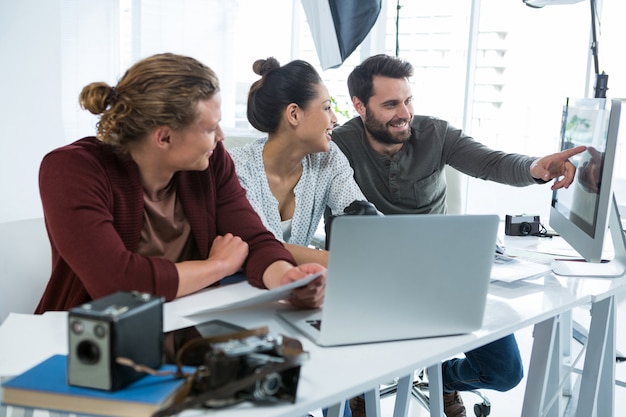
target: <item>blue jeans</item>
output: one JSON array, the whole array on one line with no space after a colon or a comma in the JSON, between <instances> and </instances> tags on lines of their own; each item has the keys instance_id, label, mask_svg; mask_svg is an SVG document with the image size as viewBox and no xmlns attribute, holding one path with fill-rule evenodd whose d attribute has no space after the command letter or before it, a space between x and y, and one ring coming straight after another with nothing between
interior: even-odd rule
<instances>
[{"instance_id":1,"label":"blue jeans","mask_svg":"<svg viewBox=\"0 0 626 417\"><path fill-rule=\"evenodd\" d=\"M465 353L465 358L456 358L445 361L442 365L444 392L467 391L482 389L489 389L499 391L507 391L517 386L523 377L523 365L515 336L512 334L498 340ZM344 417L351 417L349 403L345 405ZM323 416L327 416L327 410L323 409Z\"/></svg>"},{"instance_id":2,"label":"blue jeans","mask_svg":"<svg viewBox=\"0 0 626 417\"><path fill-rule=\"evenodd\" d=\"M481 389L489 389L503 392L511 389L518 385L523 376L523 366L518 346L515 338L513 334L465 353L465 358L457 358L446 361L442 364L443 383L445 392L474 390Z\"/></svg>"}]
</instances>

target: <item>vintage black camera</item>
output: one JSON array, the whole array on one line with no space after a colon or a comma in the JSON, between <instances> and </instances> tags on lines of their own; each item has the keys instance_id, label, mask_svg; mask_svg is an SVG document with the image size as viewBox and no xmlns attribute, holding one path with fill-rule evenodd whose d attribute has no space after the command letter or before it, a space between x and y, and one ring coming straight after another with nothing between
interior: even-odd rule
<instances>
[{"instance_id":1,"label":"vintage black camera","mask_svg":"<svg viewBox=\"0 0 626 417\"><path fill-rule=\"evenodd\" d=\"M185 409L198 406L210 408L219 408L245 401L272 403L283 401L295 402L302 361L308 359L308 353L302 350L302 345L297 339L270 333L267 326L255 329L245 329L209 337L193 337L176 351L176 360L178 369L186 365L197 366L195 372L188 376L192 381L190 390L185 400L157 413L154 417L162 417L174 415ZM209 323L225 329L234 325L217 320ZM167 333L166 338L166 346L171 345L167 340L173 333Z\"/></svg>"},{"instance_id":2,"label":"vintage black camera","mask_svg":"<svg viewBox=\"0 0 626 417\"><path fill-rule=\"evenodd\" d=\"M68 384L78 386L112 391L122 388L147 374L135 371L132 367L118 363L118 358L127 358L137 364L156 369L162 365L163 357L163 298L140 292L118 292L109 296L98 299L70 310L68 316L69 351L68 356Z\"/></svg>"},{"instance_id":3,"label":"vintage black camera","mask_svg":"<svg viewBox=\"0 0 626 417\"><path fill-rule=\"evenodd\" d=\"M196 382L204 386L203 390L214 390L232 382L250 380L248 385L243 384L240 390L233 396L238 399L250 401L273 402L280 400L295 401L300 369L300 363L285 356L282 351L283 336L275 336L268 333L261 336L252 336L241 339L233 339L220 343L214 343L205 357L205 362L208 378L200 378Z\"/></svg>"},{"instance_id":4,"label":"vintage black camera","mask_svg":"<svg viewBox=\"0 0 626 417\"><path fill-rule=\"evenodd\" d=\"M532 236L540 234L541 227L540 216L534 215L514 215L516 216L506 215L505 220L505 234L509 236Z\"/></svg>"}]
</instances>

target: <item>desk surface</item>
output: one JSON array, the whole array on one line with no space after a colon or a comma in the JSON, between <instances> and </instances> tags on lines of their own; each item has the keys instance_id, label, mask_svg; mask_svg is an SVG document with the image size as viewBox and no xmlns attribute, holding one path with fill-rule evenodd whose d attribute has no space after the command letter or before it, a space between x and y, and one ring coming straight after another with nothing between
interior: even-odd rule
<instances>
[{"instance_id":1,"label":"desk surface","mask_svg":"<svg viewBox=\"0 0 626 417\"><path fill-rule=\"evenodd\" d=\"M207 411L202 415L237 416L290 416L305 415L309 411L337 403L379 385L388 383L398 376L407 375L420 368L424 368L453 356L480 346L524 328L591 302L592 297L587 291L584 279L568 279L565 285L559 278L550 276L530 281L520 281L513 283L492 283L489 294L483 327L477 331L466 335L328 348L318 347L281 320L275 313L276 303L255 308L219 314L219 318L248 327L269 325L271 331L297 337L312 357L302 367L296 404L281 404L266 408L246 403L230 409ZM626 279L613 283L612 288L626 288ZM603 295L607 290L602 285L596 292ZM193 415L197 411L188 411L184 415ZM201 319L216 318L208 315Z\"/></svg>"},{"instance_id":2,"label":"desk surface","mask_svg":"<svg viewBox=\"0 0 626 417\"><path fill-rule=\"evenodd\" d=\"M559 258L581 258L561 237L545 238L530 236L519 237L505 236L504 243L508 253L514 256L524 257L525 255L529 255L533 259L541 258L545 260ZM581 278L552 275L564 286L570 288L574 288L581 293L587 294L591 296L593 301L597 301L614 295L619 292L624 290L624 285L623 278L599 278L587 277ZM607 238L607 250L604 251L603 258L609 258L613 257L611 240Z\"/></svg>"},{"instance_id":3,"label":"desk surface","mask_svg":"<svg viewBox=\"0 0 626 417\"><path fill-rule=\"evenodd\" d=\"M293 336L301 340L304 349L310 353L310 358L302 367L296 404L277 404L267 407L246 403L230 408L216 410L186 411L184 415L220 416L291 417L306 414L310 411L334 404L383 384L389 383L396 377L411 374L414 370L427 367L522 329L589 303L626 290L626 278L613 279L569 278L549 275L538 279L509 283L495 282L491 284L482 328L470 334L455 336L327 348L318 347L278 317L275 309L285 307L280 303L272 303L250 308L195 317L193 321L200 322L217 317L249 328L268 326L272 332ZM180 317L169 317L170 323L179 323L179 328L189 324L192 320ZM419 303L419 293L415 300Z\"/></svg>"}]
</instances>

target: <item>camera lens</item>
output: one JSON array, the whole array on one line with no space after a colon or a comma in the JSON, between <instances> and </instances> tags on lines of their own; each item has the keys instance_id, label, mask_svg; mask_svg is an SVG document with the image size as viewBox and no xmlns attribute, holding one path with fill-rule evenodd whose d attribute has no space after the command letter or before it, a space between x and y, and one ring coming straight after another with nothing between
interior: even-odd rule
<instances>
[{"instance_id":1,"label":"camera lens","mask_svg":"<svg viewBox=\"0 0 626 417\"><path fill-rule=\"evenodd\" d=\"M96 337L100 338L104 338L106 335L106 330L104 326L100 324L99 324L94 327L94 333Z\"/></svg>"},{"instance_id":2,"label":"camera lens","mask_svg":"<svg viewBox=\"0 0 626 417\"><path fill-rule=\"evenodd\" d=\"M520 235L525 236L530 234L532 230L532 227L530 223L526 222L521 222L520 225L519 229Z\"/></svg>"},{"instance_id":3,"label":"camera lens","mask_svg":"<svg viewBox=\"0 0 626 417\"><path fill-rule=\"evenodd\" d=\"M265 377L261 380L256 383L254 394L253 394L256 399L265 399L274 396L280 389L282 381L281 376L277 373L270 373Z\"/></svg>"},{"instance_id":4,"label":"camera lens","mask_svg":"<svg viewBox=\"0 0 626 417\"><path fill-rule=\"evenodd\" d=\"M100 350L98 346L92 341L88 340L84 340L79 343L76 348L76 353L79 360L84 363L90 365L98 363L100 359Z\"/></svg>"},{"instance_id":5,"label":"camera lens","mask_svg":"<svg viewBox=\"0 0 626 417\"><path fill-rule=\"evenodd\" d=\"M82 334L84 330L84 326L82 322L78 320L75 320L71 322L71 328L72 332L78 335Z\"/></svg>"}]
</instances>

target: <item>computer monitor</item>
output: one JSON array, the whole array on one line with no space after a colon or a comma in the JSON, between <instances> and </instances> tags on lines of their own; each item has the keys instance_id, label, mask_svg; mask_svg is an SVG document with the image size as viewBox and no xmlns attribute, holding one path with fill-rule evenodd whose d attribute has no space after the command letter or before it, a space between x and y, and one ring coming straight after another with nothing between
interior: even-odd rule
<instances>
[{"instance_id":1,"label":"computer monitor","mask_svg":"<svg viewBox=\"0 0 626 417\"><path fill-rule=\"evenodd\" d=\"M577 169L574 181L568 189L554 190L552 199L549 225L584 258L584 263L579 260L555 261L552 265L553 272L560 275L575 276L613 277L622 276L626 270L626 243L622 229L617 204L612 190L613 171L615 162L621 106L621 101L607 98L595 98L573 99L569 98L564 106L561 133L561 149L566 149L581 145L587 146L587 150L571 158ZM614 255L611 260L601 259L607 230L610 230L614 248Z\"/></svg>"}]
</instances>

